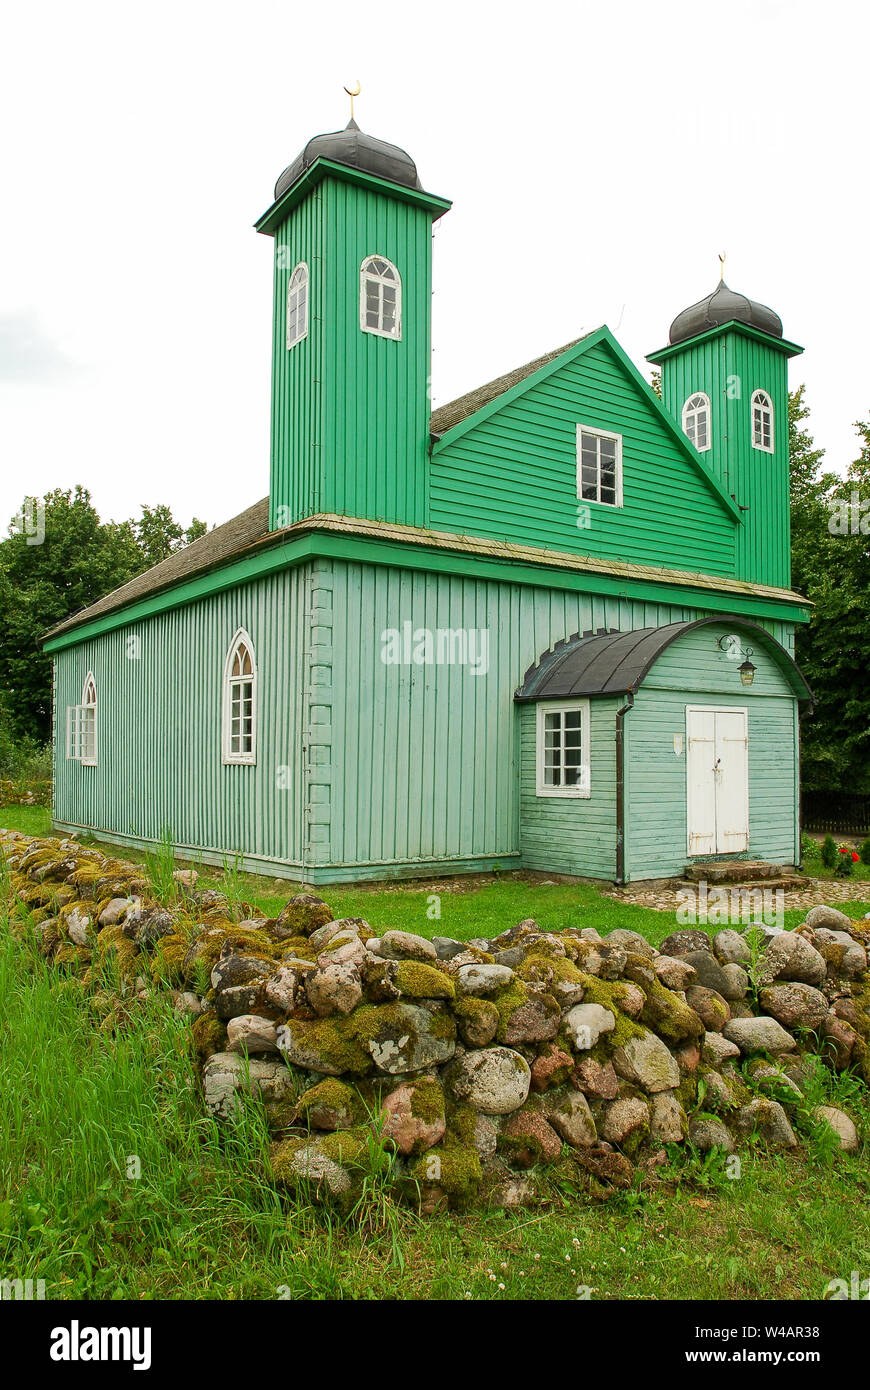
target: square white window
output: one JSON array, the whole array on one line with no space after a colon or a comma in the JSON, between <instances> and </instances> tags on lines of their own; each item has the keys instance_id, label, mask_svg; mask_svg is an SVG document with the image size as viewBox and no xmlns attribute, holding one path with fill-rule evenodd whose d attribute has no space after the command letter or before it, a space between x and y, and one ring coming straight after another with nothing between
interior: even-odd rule
<instances>
[{"instance_id":1,"label":"square white window","mask_svg":"<svg viewBox=\"0 0 870 1390\"><path fill-rule=\"evenodd\" d=\"M582 424L577 425L577 496L582 501L617 507L623 506L622 487L622 435L591 428Z\"/></svg>"},{"instance_id":2,"label":"square white window","mask_svg":"<svg viewBox=\"0 0 870 1390\"><path fill-rule=\"evenodd\" d=\"M559 704L542 702L537 705L536 748L536 793L538 797L549 796L590 798L591 793L589 759L589 723L590 707L588 699Z\"/></svg>"}]
</instances>

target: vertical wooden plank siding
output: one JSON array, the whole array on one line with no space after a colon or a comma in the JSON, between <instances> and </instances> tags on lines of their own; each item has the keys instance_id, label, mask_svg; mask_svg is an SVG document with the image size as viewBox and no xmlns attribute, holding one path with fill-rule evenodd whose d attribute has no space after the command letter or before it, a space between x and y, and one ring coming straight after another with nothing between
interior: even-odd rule
<instances>
[{"instance_id":1,"label":"vertical wooden plank siding","mask_svg":"<svg viewBox=\"0 0 870 1390\"><path fill-rule=\"evenodd\" d=\"M679 423L684 403L693 393L704 390L711 400L711 449L704 454L716 476L744 510L744 525L736 531L736 573L739 578L784 587L790 586L790 553L787 359L784 353L735 329L695 343L689 341L662 364L663 403ZM768 453L752 448L751 397L756 388L766 390L774 406L774 453Z\"/></svg>"},{"instance_id":2,"label":"vertical wooden plank siding","mask_svg":"<svg viewBox=\"0 0 870 1390\"><path fill-rule=\"evenodd\" d=\"M276 234L274 291L271 522L273 528L319 511L427 526L428 398L431 301L431 212L382 193L328 177L294 208ZM396 266L402 279L401 339L393 340L360 330L360 266L371 253L384 256ZM309 335L289 349L286 345L286 289L293 267L303 259L309 266Z\"/></svg>"},{"instance_id":3,"label":"vertical wooden plank siding","mask_svg":"<svg viewBox=\"0 0 870 1390\"><path fill-rule=\"evenodd\" d=\"M627 812L628 832L627 877L633 880L679 874L688 861L686 819L686 705L748 706L749 750L749 848L744 857L788 864L795 862L795 755L794 728L796 700L775 662L765 652L753 647L752 661L757 667L752 687L741 686L736 663L717 648L717 638L729 631L727 623L688 633L664 652L641 687L626 722L631 770L631 794ZM681 756L674 755L673 735L683 734L684 746Z\"/></svg>"}]
</instances>

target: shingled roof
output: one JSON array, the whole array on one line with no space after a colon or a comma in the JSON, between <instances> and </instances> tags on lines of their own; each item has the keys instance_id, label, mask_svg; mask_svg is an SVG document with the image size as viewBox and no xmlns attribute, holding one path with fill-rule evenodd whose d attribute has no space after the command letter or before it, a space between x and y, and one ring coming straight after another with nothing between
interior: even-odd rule
<instances>
[{"instance_id":1,"label":"shingled roof","mask_svg":"<svg viewBox=\"0 0 870 1390\"><path fill-rule=\"evenodd\" d=\"M446 432L505 392L524 380L582 341L589 334L584 334L576 339L481 386L461 397L436 409L430 418L430 433L437 436Z\"/></svg>"},{"instance_id":2,"label":"shingled roof","mask_svg":"<svg viewBox=\"0 0 870 1390\"><path fill-rule=\"evenodd\" d=\"M91 605L54 626L44 637L54 637L73 627L101 616L225 563L269 535L269 499L265 498L234 518L210 531Z\"/></svg>"}]
</instances>

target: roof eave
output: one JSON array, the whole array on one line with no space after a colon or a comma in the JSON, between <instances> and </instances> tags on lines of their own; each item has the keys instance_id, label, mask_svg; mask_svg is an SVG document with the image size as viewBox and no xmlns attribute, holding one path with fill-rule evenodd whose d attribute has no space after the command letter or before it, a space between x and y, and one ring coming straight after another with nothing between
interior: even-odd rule
<instances>
[{"instance_id":1,"label":"roof eave","mask_svg":"<svg viewBox=\"0 0 870 1390\"><path fill-rule=\"evenodd\" d=\"M381 178L350 166L318 156L297 181L279 197L253 225L259 233L273 235L290 211L324 178L328 176L381 191L387 190L392 197L427 209L433 213L436 220L452 207L451 201L414 188Z\"/></svg>"},{"instance_id":2,"label":"roof eave","mask_svg":"<svg viewBox=\"0 0 870 1390\"><path fill-rule=\"evenodd\" d=\"M656 366L688 346L706 342L728 331L737 331L778 351L790 358L802 354L805 348L788 340L764 332L738 320L731 320L726 323L712 328L674 344L670 344L648 355L645 360Z\"/></svg>"}]
</instances>

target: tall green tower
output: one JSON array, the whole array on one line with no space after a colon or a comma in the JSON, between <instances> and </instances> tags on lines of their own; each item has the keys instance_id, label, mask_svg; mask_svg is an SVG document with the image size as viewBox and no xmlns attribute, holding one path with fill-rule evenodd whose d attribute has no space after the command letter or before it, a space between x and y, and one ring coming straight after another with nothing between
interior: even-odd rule
<instances>
[{"instance_id":1,"label":"tall green tower","mask_svg":"<svg viewBox=\"0 0 870 1390\"><path fill-rule=\"evenodd\" d=\"M270 523L273 530L317 513L331 513L426 526L429 419L432 224L451 204L422 190L413 160L399 148L363 134L352 119L345 130L313 138L277 181L273 204L255 226L275 239L272 389Z\"/></svg>"},{"instance_id":2,"label":"tall green tower","mask_svg":"<svg viewBox=\"0 0 870 1390\"><path fill-rule=\"evenodd\" d=\"M803 350L784 338L781 320L773 310L731 290L723 280L712 294L681 312L671 324L668 345L646 359L661 367L663 403L742 510L743 524L736 534L736 573L741 579L783 587L790 586L790 552L787 360Z\"/></svg>"}]
</instances>

